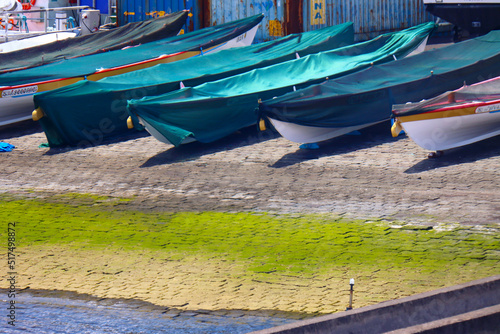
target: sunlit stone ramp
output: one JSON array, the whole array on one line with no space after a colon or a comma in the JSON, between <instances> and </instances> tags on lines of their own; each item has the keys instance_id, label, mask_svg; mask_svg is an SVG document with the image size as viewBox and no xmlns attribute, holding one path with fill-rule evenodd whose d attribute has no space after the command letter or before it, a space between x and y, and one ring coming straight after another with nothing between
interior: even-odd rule
<instances>
[{"instance_id":1,"label":"sunlit stone ramp","mask_svg":"<svg viewBox=\"0 0 500 334\"><path fill-rule=\"evenodd\" d=\"M374 305L310 319L259 331L253 332L253 334L313 334L333 333L337 334L348 333L362 333L373 334L380 333L403 334L416 333L471 334L500 333L500 275L499 275L456 286L445 288L400 299L388 301Z\"/></svg>"}]
</instances>

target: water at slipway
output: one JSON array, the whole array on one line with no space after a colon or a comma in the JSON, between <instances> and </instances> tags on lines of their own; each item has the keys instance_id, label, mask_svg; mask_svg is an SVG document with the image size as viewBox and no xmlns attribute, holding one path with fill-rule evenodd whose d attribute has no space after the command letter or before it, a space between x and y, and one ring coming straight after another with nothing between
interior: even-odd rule
<instances>
[{"instance_id":1,"label":"water at slipway","mask_svg":"<svg viewBox=\"0 0 500 334\"><path fill-rule=\"evenodd\" d=\"M4 320L0 327L1 333L35 333L39 334L68 333L161 333L184 334L247 333L253 331L272 327L296 321L296 317L262 312L227 311L217 311L213 312L203 311L182 311L160 307L138 301L107 299L100 299L66 292L42 291L29 292L22 291L16 295L16 316L15 326L11 326Z\"/></svg>"}]
</instances>

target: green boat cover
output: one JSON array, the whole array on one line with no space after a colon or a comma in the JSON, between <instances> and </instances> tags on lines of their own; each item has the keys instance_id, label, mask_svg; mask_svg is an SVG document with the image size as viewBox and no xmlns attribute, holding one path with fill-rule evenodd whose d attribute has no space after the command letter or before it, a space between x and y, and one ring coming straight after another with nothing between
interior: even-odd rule
<instances>
[{"instance_id":1,"label":"green boat cover","mask_svg":"<svg viewBox=\"0 0 500 334\"><path fill-rule=\"evenodd\" d=\"M202 29L129 48L69 59L62 60L49 64L17 71L0 74L0 86L12 86L35 83L42 81L76 77L83 77L94 73L99 69L106 69L135 63L156 58L159 56L188 51L199 51L223 43L244 33L260 23L263 18L262 14L220 25Z\"/></svg>"},{"instance_id":2,"label":"green boat cover","mask_svg":"<svg viewBox=\"0 0 500 334\"><path fill-rule=\"evenodd\" d=\"M0 73L33 67L54 62L63 59L67 59L87 55L121 49L124 47L142 44L177 35L180 30L185 23L188 15L188 11L179 11L166 16L144 21L130 23L118 28L106 31L100 31L95 33L57 41L50 43L7 53L0 53Z\"/></svg>"},{"instance_id":3,"label":"green boat cover","mask_svg":"<svg viewBox=\"0 0 500 334\"><path fill-rule=\"evenodd\" d=\"M106 78L95 82L86 80L58 89L38 94L34 98L36 107L41 107L47 117L41 118L40 123L46 133L50 147L68 145L77 146L83 141L94 142L94 138L105 139L129 132L124 121L127 117L127 99L161 94L180 89L180 81L186 86L195 86L205 82L219 79L285 61L295 59L297 54L302 56L351 44L354 42L354 31L352 22L304 33L291 35L276 40L244 47L232 48L213 53L155 66L145 69ZM100 128L101 121L105 118L113 125L113 130L107 131L98 137L89 137L88 133L96 133Z\"/></svg>"},{"instance_id":4,"label":"green boat cover","mask_svg":"<svg viewBox=\"0 0 500 334\"><path fill-rule=\"evenodd\" d=\"M500 31L493 31L487 35L429 51L390 63L375 66L356 73L332 80L272 99L263 102L260 106L261 115L285 122L308 126L329 128L359 126L391 119L393 104L401 104L434 97L446 91L460 88L465 84L471 84L500 75Z\"/></svg>"},{"instance_id":5,"label":"green boat cover","mask_svg":"<svg viewBox=\"0 0 500 334\"><path fill-rule=\"evenodd\" d=\"M266 100L312 84L324 81L326 77L333 78L357 71L377 63L387 62L405 56L419 46L435 27L434 23L426 23L400 32L385 34L369 41L325 52L318 53L290 61L255 70L220 80L158 96L132 100L128 101L128 111L135 124L139 124L137 116L151 126L172 144L180 145L186 138L190 137L202 142L212 142L242 128L256 123L258 118L257 108L259 99Z\"/></svg>"}]
</instances>

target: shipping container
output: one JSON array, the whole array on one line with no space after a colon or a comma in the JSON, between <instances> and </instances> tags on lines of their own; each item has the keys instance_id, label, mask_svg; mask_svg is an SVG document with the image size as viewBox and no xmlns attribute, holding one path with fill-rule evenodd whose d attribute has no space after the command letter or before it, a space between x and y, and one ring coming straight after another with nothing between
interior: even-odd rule
<instances>
[{"instance_id":1,"label":"shipping container","mask_svg":"<svg viewBox=\"0 0 500 334\"><path fill-rule=\"evenodd\" d=\"M382 33L396 31L408 28L429 21L435 21L434 17L425 11L425 8L422 0L308 0L303 2L303 26L304 31L311 31L322 27L334 25L349 21L354 23L355 34L357 40L365 40L373 38Z\"/></svg>"},{"instance_id":2,"label":"shipping container","mask_svg":"<svg viewBox=\"0 0 500 334\"><path fill-rule=\"evenodd\" d=\"M145 19L184 9L190 10L190 15L185 31L190 31L247 17L261 13L265 15L255 38L255 42L260 42L270 40L293 33L309 31L350 21L354 23L356 40L366 40L374 37L382 33L400 30L425 22L436 20L433 16L426 12L422 0L118 0L118 20L119 24Z\"/></svg>"},{"instance_id":3,"label":"shipping container","mask_svg":"<svg viewBox=\"0 0 500 334\"><path fill-rule=\"evenodd\" d=\"M117 0L117 22L119 26L126 24L126 23L140 21L161 16L182 10L189 10L190 12L183 32L193 31L207 26L203 20L203 3L208 0Z\"/></svg>"}]
</instances>

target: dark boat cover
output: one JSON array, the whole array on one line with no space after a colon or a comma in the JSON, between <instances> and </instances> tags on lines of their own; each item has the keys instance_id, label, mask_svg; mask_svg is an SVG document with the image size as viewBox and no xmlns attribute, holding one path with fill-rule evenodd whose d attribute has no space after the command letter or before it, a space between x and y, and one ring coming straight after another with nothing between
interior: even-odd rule
<instances>
[{"instance_id":1,"label":"dark boat cover","mask_svg":"<svg viewBox=\"0 0 500 334\"><path fill-rule=\"evenodd\" d=\"M188 33L159 40L129 48L69 59L62 60L49 64L33 68L0 74L0 86L12 86L66 78L84 77L97 72L100 69L108 69L153 59L163 55L174 54L187 51L199 51L223 43L244 33L260 23L264 15L260 14L247 18L198 30Z\"/></svg>"},{"instance_id":2,"label":"dark boat cover","mask_svg":"<svg viewBox=\"0 0 500 334\"><path fill-rule=\"evenodd\" d=\"M380 122L391 118L393 104L401 104L434 97L448 90L455 90L466 84L471 84L500 75L500 31L493 31L487 35L437 49L430 50L423 53L389 63L373 66L362 71L316 85L263 102L260 106L261 115L275 119L306 126L327 127L348 127Z\"/></svg>"},{"instance_id":3,"label":"dark boat cover","mask_svg":"<svg viewBox=\"0 0 500 334\"><path fill-rule=\"evenodd\" d=\"M0 73L38 66L51 63L62 59L66 59L104 52L121 49L128 46L132 46L142 44L177 35L180 30L185 23L188 13L187 11L180 11L159 18L138 22L130 23L112 30L100 31L95 33L57 41L50 43L7 53L0 53Z\"/></svg>"},{"instance_id":4,"label":"dark boat cover","mask_svg":"<svg viewBox=\"0 0 500 334\"><path fill-rule=\"evenodd\" d=\"M305 33L290 35L276 40L244 47L226 49L218 52L190 58L170 63L162 64L149 68L102 79L97 82L86 80L58 89L35 95L35 105L42 108L46 116L39 121L46 133L50 146L77 145L83 141L92 139L87 134L99 129L102 119L106 117L113 126L113 130L102 134L102 139L129 132L124 121L128 116L126 108L127 99L151 95L157 95L180 89L180 81L186 86L194 86L254 69L294 59L297 55L302 56L351 44L354 40L353 23L347 23Z\"/></svg>"},{"instance_id":5,"label":"dark boat cover","mask_svg":"<svg viewBox=\"0 0 500 334\"><path fill-rule=\"evenodd\" d=\"M188 136L202 142L211 142L228 135L239 129L256 123L258 118L256 111L259 99L269 99L306 86L324 81L326 77L337 77L363 69L374 63L383 63L405 56L418 47L428 36L435 27L434 23L426 23L403 31L381 35L373 40L325 52L315 54L267 67L254 70L238 75L155 97L148 97L138 100L130 100L128 104L129 114L133 117L138 116L151 125L174 145L180 145Z\"/></svg>"}]
</instances>

